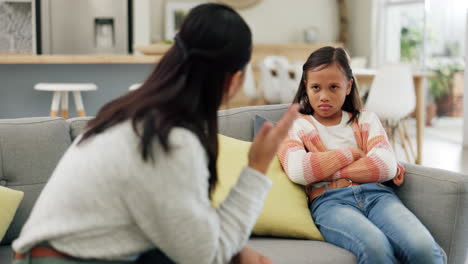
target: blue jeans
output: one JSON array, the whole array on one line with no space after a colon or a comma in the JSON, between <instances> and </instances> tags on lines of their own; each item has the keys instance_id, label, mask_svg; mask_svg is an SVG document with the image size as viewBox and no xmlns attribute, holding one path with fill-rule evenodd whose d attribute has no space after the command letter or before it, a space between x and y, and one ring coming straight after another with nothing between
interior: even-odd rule
<instances>
[{"instance_id":1,"label":"blue jeans","mask_svg":"<svg viewBox=\"0 0 468 264\"><path fill-rule=\"evenodd\" d=\"M350 251L355 255L359 263L397 263L397 259L402 263L422 263L426 264L435 263L446 263L446 255L422 223L405 207L391 188L379 183L368 183L349 187L327 190L310 204L311 213L317 226L327 242Z\"/></svg>"}]
</instances>

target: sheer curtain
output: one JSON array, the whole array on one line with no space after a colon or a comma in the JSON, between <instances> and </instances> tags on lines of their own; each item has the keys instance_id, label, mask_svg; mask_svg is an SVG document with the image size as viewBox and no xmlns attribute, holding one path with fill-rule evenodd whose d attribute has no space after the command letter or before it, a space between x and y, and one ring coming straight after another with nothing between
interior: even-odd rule
<instances>
[{"instance_id":1,"label":"sheer curtain","mask_svg":"<svg viewBox=\"0 0 468 264\"><path fill-rule=\"evenodd\" d=\"M464 49L465 45L465 27L466 13L468 9L468 0L446 0L442 1L438 0L429 0L430 7L430 11L428 15L430 44L428 48L429 55L435 56L439 55L443 56L458 57L462 57L465 53Z\"/></svg>"},{"instance_id":2,"label":"sheer curtain","mask_svg":"<svg viewBox=\"0 0 468 264\"><path fill-rule=\"evenodd\" d=\"M374 11L376 15L376 26L373 33L377 35L375 44L376 52L374 52L374 68L384 64L398 62L402 60L402 55L407 53L401 46L402 34L403 30L408 30L408 37L415 41L410 48L413 54L411 60L415 64L421 64L422 53L424 41L425 11L425 0L376 0L377 4Z\"/></svg>"},{"instance_id":3,"label":"sheer curtain","mask_svg":"<svg viewBox=\"0 0 468 264\"><path fill-rule=\"evenodd\" d=\"M468 107L464 107L464 111L463 140L463 144L465 148L468 148ZM468 11L466 11L465 28L465 49L464 47L465 53L465 66L468 65ZM465 83L464 86L464 95L468 95L468 71L465 67L464 78ZM464 106L468 106L468 96L465 96L464 97L463 101L464 105ZM468 259L468 255L467 253L467 257Z\"/></svg>"}]
</instances>

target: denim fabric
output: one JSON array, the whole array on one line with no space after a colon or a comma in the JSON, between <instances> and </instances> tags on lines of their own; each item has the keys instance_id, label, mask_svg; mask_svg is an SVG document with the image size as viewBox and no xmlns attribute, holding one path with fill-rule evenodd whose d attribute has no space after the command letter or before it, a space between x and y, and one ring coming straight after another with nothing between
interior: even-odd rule
<instances>
[{"instance_id":1,"label":"denim fabric","mask_svg":"<svg viewBox=\"0 0 468 264\"><path fill-rule=\"evenodd\" d=\"M422 263L426 264L433 263L446 263L445 253L435 241L430 233L424 226L401 202L392 188L379 183L368 183L360 185L328 190L314 200L310 205L311 213L317 226L327 242L351 251L357 258L359 264L370 263L397 263L397 259L402 263Z\"/></svg>"}]
</instances>

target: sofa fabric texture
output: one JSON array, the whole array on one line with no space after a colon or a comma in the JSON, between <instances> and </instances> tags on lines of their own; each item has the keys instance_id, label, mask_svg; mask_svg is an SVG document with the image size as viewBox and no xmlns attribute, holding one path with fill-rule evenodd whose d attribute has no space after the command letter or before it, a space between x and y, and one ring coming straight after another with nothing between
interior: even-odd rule
<instances>
[{"instance_id":1,"label":"sofa fabric texture","mask_svg":"<svg viewBox=\"0 0 468 264\"><path fill-rule=\"evenodd\" d=\"M0 179L4 186L13 189L19 190L24 192L24 197L8 230L5 236L1 242L1 245L9 244L18 236L22 226L27 219L34 203L37 197L50 176L59 160L71 142L69 131L69 127L66 121L60 118L26 118L24 119L0 120L0 144L1 174Z\"/></svg>"}]
</instances>

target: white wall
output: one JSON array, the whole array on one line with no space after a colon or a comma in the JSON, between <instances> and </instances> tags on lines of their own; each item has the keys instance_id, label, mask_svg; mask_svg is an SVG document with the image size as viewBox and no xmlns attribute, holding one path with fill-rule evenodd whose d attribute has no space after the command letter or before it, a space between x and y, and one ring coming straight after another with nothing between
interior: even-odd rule
<instances>
[{"instance_id":1,"label":"white wall","mask_svg":"<svg viewBox=\"0 0 468 264\"><path fill-rule=\"evenodd\" d=\"M263 0L260 4L248 9L238 11L247 22L252 30L255 43L280 43L303 42L303 31L309 27L316 27L319 31L318 42L332 42L336 41L338 34L339 19L336 0Z\"/></svg>"},{"instance_id":2,"label":"white wall","mask_svg":"<svg viewBox=\"0 0 468 264\"><path fill-rule=\"evenodd\" d=\"M134 1L133 12L133 39L134 45L147 45L151 43L151 29L150 12L151 8L150 4L150 0L138 0Z\"/></svg>"},{"instance_id":3,"label":"white wall","mask_svg":"<svg viewBox=\"0 0 468 264\"><path fill-rule=\"evenodd\" d=\"M372 10L373 6L372 4L373 0L347 0L350 27L349 30L350 31L349 36L348 50L351 56L355 57L359 56L366 57L368 61L368 65L371 60L372 50L372 40L371 36L372 28Z\"/></svg>"},{"instance_id":4,"label":"white wall","mask_svg":"<svg viewBox=\"0 0 468 264\"><path fill-rule=\"evenodd\" d=\"M255 43L280 43L303 42L303 30L311 26L315 26L320 30L319 37L319 42L331 42L336 41L338 33L338 14L336 1L332 0L264 0L259 4L249 9L239 10L239 12L247 22L252 29ZM164 10L166 1L162 0L151 0L151 41L157 41L164 38Z\"/></svg>"},{"instance_id":5,"label":"white wall","mask_svg":"<svg viewBox=\"0 0 468 264\"><path fill-rule=\"evenodd\" d=\"M164 9L165 5L164 4L165 0L149 0L150 2L150 24L151 22L150 31L150 36L151 42L157 42L163 40L164 36L164 30L163 32L164 24Z\"/></svg>"},{"instance_id":6,"label":"white wall","mask_svg":"<svg viewBox=\"0 0 468 264\"><path fill-rule=\"evenodd\" d=\"M264 0L256 6L250 8L238 11L248 23L252 30L255 43L280 43L303 42L303 30L311 26L319 28L319 42L333 42L337 40L338 35L339 19L336 0ZM372 42L371 33L373 29L372 15L373 7L373 0L347 0L350 24L349 43L348 50L352 56L362 56L367 58L370 63L372 52ZM150 38L151 42L159 41L164 39L164 18L165 2L171 0L145 0L150 2Z\"/></svg>"},{"instance_id":7,"label":"white wall","mask_svg":"<svg viewBox=\"0 0 468 264\"><path fill-rule=\"evenodd\" d=\"M463 123L464 121L463 130L463 146L468 149L468 95L468 43L468 13L467 11L466 17L465 38L465 61L464 82L465 80L464 89L464 96L465 94L463 101L464 108L464 112Z\"/></svg>"}]
</instances>

